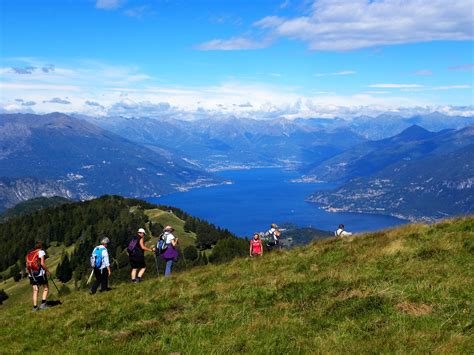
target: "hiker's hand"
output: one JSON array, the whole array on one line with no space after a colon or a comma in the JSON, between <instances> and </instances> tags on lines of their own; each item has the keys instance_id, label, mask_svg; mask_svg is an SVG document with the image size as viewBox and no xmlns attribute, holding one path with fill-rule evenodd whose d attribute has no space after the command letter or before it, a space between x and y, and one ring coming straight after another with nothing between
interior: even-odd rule
<instances>
[{"instance_id":1,"label":"hiker's hand","mask_svg":"<svg viewBox=\"0 0 474 355\"><path fill-rule=\"evenodd\" d=\"M48 270L46 270L46 275L50 277L51 277L51 272Z\"/></svg>"},{"instance_id":2,"label":"hiker's hand","mask_svg":"<svg viewBox=\"0 0 474 355\"><path fill-rule=\"evenodd\" d=\"M156 247L153 247L152 250L154 253L156 251Z\"/></svg>"},{"instance_id":3,"label":"hiker's hand","mask_svg":"<svg viewBox=\"0 0 474 355\"><path fill-rule=\"evenodd\" d=\"M111 274L111 270L108 270L108 276L111 276L112 272Z\"/></svg>"}]
</instances>

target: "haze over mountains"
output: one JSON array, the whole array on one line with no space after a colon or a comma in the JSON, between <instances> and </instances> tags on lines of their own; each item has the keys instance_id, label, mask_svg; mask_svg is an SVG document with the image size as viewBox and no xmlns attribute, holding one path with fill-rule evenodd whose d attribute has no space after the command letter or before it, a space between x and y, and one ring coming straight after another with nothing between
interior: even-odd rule
<instances>
[{"instance_id":1,"label":"haze over mountains","mask_svg":"<svg viewBox=\"0 0 474 355\"><path fill-rule=\"evenodd\" d=\"M453 117L435 113L407 118L390 115L356 118L349 120L338 119L256 120L235 118L187 121L164 118L143 118L68 116L59 113L45 115L13 114L0 116L0 208L6 208L31 197L59 195L70 198L85 199L107 193L138 197L149 197L186 189L222 183L213 173L220 170L265 167L275 167L299 170L302 177L301 181L323 181L337 184L339 188L310 196L309 201L316 202L329 210L357 211L395 215L410 219L436 219L444 216L472 212L474 169L470 161L473 155L473 117Z\"/></svg>"}]
</instances>

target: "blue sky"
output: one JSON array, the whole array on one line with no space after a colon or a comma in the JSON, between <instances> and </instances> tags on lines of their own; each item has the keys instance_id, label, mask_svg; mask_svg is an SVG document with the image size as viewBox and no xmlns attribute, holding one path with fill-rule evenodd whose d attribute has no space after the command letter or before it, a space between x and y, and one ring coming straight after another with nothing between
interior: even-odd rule
<instances>
[{"instance_id":1,"label":"blue sky","mask_svg":"<svg viewBox=\"0 0 474 355\"><path fill-rule=\"evenodd\" d=\"M473 6L470 0L452 0L448 9L444 0L381 0L255 1L75 0L40 1L4 0L1 4L1 20L0 107L3 112L43 112L58 111L100 115L166 115L189 118L233 115L258 118L351 116L389 111L407 114L437 110L452 114L473 114Z\"/></svg>"}]
</instances>

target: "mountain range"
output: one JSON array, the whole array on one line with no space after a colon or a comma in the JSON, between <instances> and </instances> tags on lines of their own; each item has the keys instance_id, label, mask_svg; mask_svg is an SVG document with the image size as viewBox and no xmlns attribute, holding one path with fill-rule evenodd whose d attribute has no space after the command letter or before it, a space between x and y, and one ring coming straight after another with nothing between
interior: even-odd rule
<instances>
[{"instance_id":1,"label":"mountain range","mask_svg":"<svg viewBox=\"0 0 474 355\"><path fill-rule=\"evenodd\" d=\"M86 121L58 113L45 115L15 114L0 115L0 177L4 179L0 187L4 191L0 197L4 207L9 207L16 202L38 196L51 196L56 195L72 198L86 199L107 193L120 194L133 197L155 196L192 187L220 183L218 179L182 159L166 155L135 143Z\"/></svg>"},{"instance_id":2,"label":"mountain range","mask_svg":"<svg viewBox=\"0 0 474 355\"><path fill-rule=\"evenodd\" d=\"M418 220L432 221L450 216L472 213L474 208L474 125L458 130L447 130L436 133L429 132L415 125L400 134L387 140L371 142L356 148L352 151L331 159L313 172L325 172L325 177L331 176L348 180L343 185L333 190L315 193L307 200L321 204L328 211L346 211L383 214L392 215L413 221ZM336 167L330 171L324 168L332 165Z\"/></svg>"}]
</instances>

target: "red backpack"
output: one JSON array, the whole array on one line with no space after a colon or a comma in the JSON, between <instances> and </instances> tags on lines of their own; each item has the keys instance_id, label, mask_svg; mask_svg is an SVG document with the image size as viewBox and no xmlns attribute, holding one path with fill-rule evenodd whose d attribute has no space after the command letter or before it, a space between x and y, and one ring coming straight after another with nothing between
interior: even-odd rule
<instances>
[{"instance_id":1,"label":"red backpack","mask_svg":"<svg viewBox=\"0 0 474 355\"><path fill-rule=\"evenodd\" d=\"M36 249L28 253L26 257L26 268L28 272L28 273L32 274L33 273L37 274L41 269L41 261L39 257L39 253L40 249Z\"/></svg>"}]
</instances>

